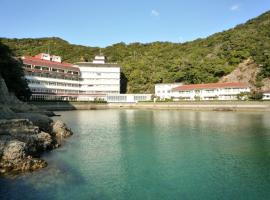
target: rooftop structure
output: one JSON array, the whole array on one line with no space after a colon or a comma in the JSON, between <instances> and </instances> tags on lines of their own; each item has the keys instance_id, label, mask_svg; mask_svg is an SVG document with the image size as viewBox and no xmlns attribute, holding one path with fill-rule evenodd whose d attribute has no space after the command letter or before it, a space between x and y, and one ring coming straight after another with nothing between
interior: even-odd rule
<instances>
[{"instance_id":1,"label":"rooftop structure","mask_svg":"<svg viewBox=\"0 0 270 200\"><path fill-rule=\"evenodd\" d=\"M93 61L94 64L105 64L105 56L95 56L94 60Z\"/></svg>"},{"instance_id":2,"label":"rooftop structure","mask_svg":"<svg viewBox=\"0 0 270 200\"><path fill-rule=\"evenodd\" d=\"M61 63L61 57L59 56L52 55L45 53L41 53L37 55L34 57L40 59L45 60L52 61Z\"/></svg>"}]
</instances>

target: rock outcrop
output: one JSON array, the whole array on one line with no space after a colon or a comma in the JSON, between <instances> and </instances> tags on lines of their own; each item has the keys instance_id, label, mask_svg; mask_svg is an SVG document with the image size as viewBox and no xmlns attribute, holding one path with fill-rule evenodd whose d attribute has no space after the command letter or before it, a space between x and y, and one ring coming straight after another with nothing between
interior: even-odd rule
<instances>
[{"instance_id":1,"label":"rock outcrop","mask_svg":"<svg viewBox=\"0 0 270 200\"><path fill-rule=\"evenodd\" d=\"M16 173L36 170L47 166L46 162L39 157L45 151L51 150L60 146L63 139L73 134L72 132L63 122L59 121L54 122L49 116L54 116L53 112L39 110L37 107L21 102L13 95L9 93L4 81L0 76L0 174L12 173Z\"/></svg>"},{"instance_id":2,"label":"rock outcrop","mask_svg":"<svg viewBox=\"0 0 270 200\"><path fill-rule=\"evenodd\" d=\"M55 122L52 127L52 131L58 139L59 138L66 138L72 135L73 133L66 125L65 123L59 120Z\"/></svg>"},{"instance_id":3,"label":"rock outcrop","mask_svg":"<svg viewBox=\"0 0 270 200\"><path fill-rule=\"evenodd\" d=\"M260 73L261 69L252 59L247 59L238 65L235 70L234 70L229 74L221 78L219 82L242 82L248 84L251 89L253 90L257 90L256 85L256 78L259 73ZM270 91L270 78L266 78L262 80L262 83L263 85L261 89L263 91Z\"/></svg>"}]
</instances>

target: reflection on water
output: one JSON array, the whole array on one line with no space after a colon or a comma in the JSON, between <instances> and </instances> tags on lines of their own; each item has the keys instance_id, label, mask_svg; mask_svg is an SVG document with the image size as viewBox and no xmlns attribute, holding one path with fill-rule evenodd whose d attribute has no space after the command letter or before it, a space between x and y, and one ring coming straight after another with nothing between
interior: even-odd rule
<instances>
[{"instance_id":1,"label":"reflection on water","mask_svg":"<svg viewBox=\"0 0 270 200\"><path fill-rule=\"evenodd\" d=\"M124 110L97 110L93 111L78 111L60 112L62 118L74 131L75 135L66 142L63 147L43 156L49 163L49 167L40 171L16 177L0 178L0 199L59 199L261 199L269 199L270 195L270 113L203 112L184 111L154 111Z\"/></svg>"}]
</instances>

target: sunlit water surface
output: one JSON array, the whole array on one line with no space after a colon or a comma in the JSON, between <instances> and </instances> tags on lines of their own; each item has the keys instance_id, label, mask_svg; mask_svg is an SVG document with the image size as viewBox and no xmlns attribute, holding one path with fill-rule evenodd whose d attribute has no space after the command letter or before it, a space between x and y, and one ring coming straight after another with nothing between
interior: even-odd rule
<instances>
[{"instance_id":1,"label":"sunlit water surface","mask_svg":"<svg viewBox=\"0 0 270 200\"><path fill-rule=\"evenodd\" d=\"M183 111L97 110L91 111L74 111L58 112L75 134L60 148L43 156L50 165L46 168L36 172L12 177L0 178L0 199L61 199L147 199L159 200L174 199L197 199L214 200L218 199L257 200L270 199L270 113L203 112Z\"/></svg>"}]
</instances>

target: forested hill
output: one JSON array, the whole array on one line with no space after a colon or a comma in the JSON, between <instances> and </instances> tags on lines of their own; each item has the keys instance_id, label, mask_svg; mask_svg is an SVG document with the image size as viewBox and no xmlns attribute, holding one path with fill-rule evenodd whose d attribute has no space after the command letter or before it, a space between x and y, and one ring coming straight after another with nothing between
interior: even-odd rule
<instances>
[{"instance_id":1,"label":"forested hill","mask_svg":"<svg viewBox=\"0 0 270 200\"><path fill-rule=\"evenodd\" d=\"M119 62L122 66L122 71L126 77L128 82L128 92L143 93L153 91L155 83L183 81L187 83L199 83L216 82L221 77L231 72L241 62L249 58L254 60L256 64L262 68L261 72L258 76L258 82L262 79L270 76L270 11L254 19L250 20L244 24L239 25L232 29L223 32L217 33L207 38L184 43L156 42L144 44L138 43L134 43L130 44L120 43L101 49L102 53L106 55L109 62ZM62 56L63 60L74 63L83 59L91 61L95 55L99 53L100 48L69 44L68 42L59 38L18 39L14 39L0 38L0 41L8 46L14 51L17 56L28 55L33 55L50 50L50 53Z\"/></svg>"}]
</instances>

